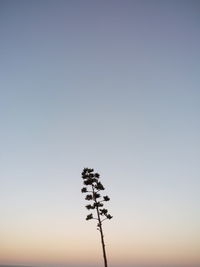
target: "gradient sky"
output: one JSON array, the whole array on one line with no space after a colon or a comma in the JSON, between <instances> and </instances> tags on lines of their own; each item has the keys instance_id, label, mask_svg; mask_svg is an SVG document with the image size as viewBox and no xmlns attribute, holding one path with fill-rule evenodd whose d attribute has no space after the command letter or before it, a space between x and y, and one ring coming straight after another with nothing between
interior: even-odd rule
<instances>
[{"instance_id":1,"label":"gradient sky","mask_svg":"<svg viewBox=\"0 0 200 267\"><path fill-rule=\"evenodd\" d=\"M200 266L200 83L200 1L151 1L91 1L40 1L0 0L0 180L0 264L59 265L94 266L102 266L102 254L99 236L94 221L86 222L85 200L80 191L82 184L80 173L83 167L92 167L101 174L106 193L111 197L108 207L114 219L104 224L107 250L110 266L140 266L145 264L153 266Z\"/></svg>"}]
</instances>

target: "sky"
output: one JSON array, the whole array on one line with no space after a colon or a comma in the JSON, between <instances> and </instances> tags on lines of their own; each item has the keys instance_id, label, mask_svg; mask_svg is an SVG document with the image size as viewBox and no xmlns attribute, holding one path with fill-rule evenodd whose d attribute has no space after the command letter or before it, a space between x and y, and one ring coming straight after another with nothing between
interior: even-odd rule
<instances>
[{"instance_id":1,"label":"sky","mask_svg":"<svg viewBox=\"0 0 200 267\"><path fill-rule=\"evenodd\" d=\"M83 207L87 204L81 192L82 185L81 172L84 167L91 167L101 174L101 180L106 189L105 192L111 199L107 206L114 219L104 223L105 238L109 267L133 267L137 266L154 267L200 267L200 125L200 48L200 2L192 0L156 1L152 0L98 1L87 0L81 1L13 0L0 0L0 179L0 264L20 264L36 266L98 267L103 265L100 237L94 221L86 221L87 210Z\"/></svg>"}]
</instances>

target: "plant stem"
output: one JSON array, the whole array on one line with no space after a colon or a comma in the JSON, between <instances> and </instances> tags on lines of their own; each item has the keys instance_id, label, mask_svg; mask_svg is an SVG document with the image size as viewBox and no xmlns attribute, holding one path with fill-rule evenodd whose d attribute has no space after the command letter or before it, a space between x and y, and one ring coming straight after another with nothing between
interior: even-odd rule
<instances>
[{"instance_id":1,"label":"plant stem","mask_svg":"<svg viewBox=\"0 0 200 267\"><path fill-rule=\"evenodd\" d=\"M105 247L104 237L103 232L102 223L100 217L99 208L95 197L94 196L95 196L94 192L95 194L94 189L92 185L93 194L93 197L96 204L96 210L99 224L98 222L98 226L99 228L101 239L101 241L103 253L104 263L104 267L105 267L109 266L107 264L107 259Z\"/></svg>"}]
</instances>

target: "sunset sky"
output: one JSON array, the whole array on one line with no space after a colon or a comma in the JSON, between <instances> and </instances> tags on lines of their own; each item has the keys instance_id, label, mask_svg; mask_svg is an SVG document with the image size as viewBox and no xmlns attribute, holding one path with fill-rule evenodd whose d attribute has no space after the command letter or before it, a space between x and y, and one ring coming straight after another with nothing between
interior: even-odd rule
<instances>
[{"instance_id":1,"label":"sunset sky","mask_svg":"<svg viewBox=\"0 0 200 267\"><path fill-rule=\"evenodd\" d=\"M87 213L85 208L86 202L80 191L82 186L81 172L84 167L92 167L101 174L102 181L111 200L108 204L108 208L113 217L112 221L106 221L104 225L109 267L161 266L174 267L200 267L200 1L190 0L168 0L164 1L144 0L101 0L56 0L23 0L0 0L0 264L20 264L36 266L96 267L103 266L103 260L99 234L94 221L84 221Z\"/></svg>"}]
</instances>

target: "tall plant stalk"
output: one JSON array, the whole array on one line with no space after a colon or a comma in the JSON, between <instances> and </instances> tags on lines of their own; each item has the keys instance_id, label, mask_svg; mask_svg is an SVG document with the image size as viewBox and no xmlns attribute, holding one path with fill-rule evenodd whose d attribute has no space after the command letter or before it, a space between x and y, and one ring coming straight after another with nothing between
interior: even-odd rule
<instances>
[{"instance_id":1,"label":"tall plant stalk","mask_svg":"<svg viewBox=\"0 0 200 267\"><path fill-rule=\"evenodd\" d=\"M83 182L84 186L81 191L83 193L87 193L85 199L88 201L92 201L92 203L85 206L89 210L96 210L96 217L93 217L93 213L88 214L86 218L86 220L93 220L91 219L97 220L97 230L99 230L100 234L103 253L104 265L104 267L108 267L107 260L105 245L104 238L103 229L102 225L103 221L112 219L112 215L108 214L108 210L104 208L101 208L104 206L104 202L109 201L110 199L107 195L102 197L99 192L105 189L101 182L99 180L100 176L98 173L94 173L94 169L86 168L84 168L82 174Z\"/></svg>"}]
</instances>

